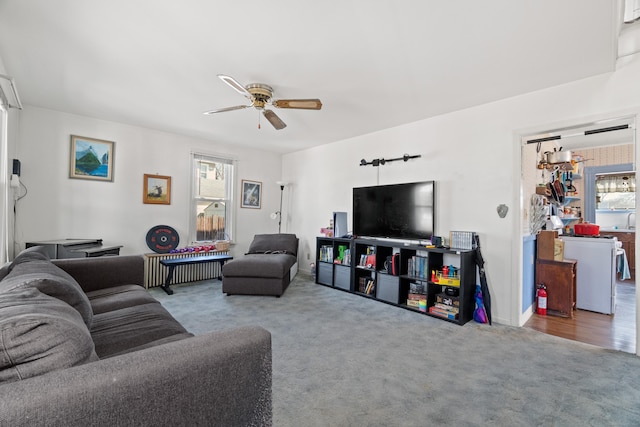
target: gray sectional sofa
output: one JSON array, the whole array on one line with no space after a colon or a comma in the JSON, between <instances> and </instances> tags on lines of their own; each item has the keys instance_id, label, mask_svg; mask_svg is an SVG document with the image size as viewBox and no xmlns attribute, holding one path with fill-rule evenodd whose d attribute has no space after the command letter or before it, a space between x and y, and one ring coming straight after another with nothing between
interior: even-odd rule
<instances>
[{"instance_id":1,"label":"gray sectional sofa","mask_svg":"<svg viewBox=\"0 0 640 427\"><path fill-rule=\"evenodd\" d=\"M297 273L297 255L299 240L295 234L279 233L277 234L259 234L255 235L247 253L242 257L236 258L225 263L222 268L223 280L222 291L228 295L236 294L251 295L269 295L279 297L283 294L290 283Z\"/></svg>"},{"instance_id":2,"label":"gray sectional sofa","mask_svg":"<svg viewBox=\"0 0 640 427\"><path fill-rule=\"evenodd\" d=\"M271 398L271 334L260 327L246 327L193 336L143 288L144 262L142 256L120 256L58 260L51 261L35 246L24 251L11 263L0 269L0 426L229 426L272 425Z\"/></svg>"}]
</instances>

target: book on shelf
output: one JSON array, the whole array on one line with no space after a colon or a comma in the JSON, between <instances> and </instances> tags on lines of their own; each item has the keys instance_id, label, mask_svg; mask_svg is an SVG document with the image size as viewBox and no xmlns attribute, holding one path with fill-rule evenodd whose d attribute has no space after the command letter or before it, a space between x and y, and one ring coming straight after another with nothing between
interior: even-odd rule
<instances>
[{"instance_id":1,"label":"book on shelf","mask_svg":"<svg viewBox=\"0 0 640 427\"><path fill-rule=\"evenodd\" d=\"M407 306L415 308L419 308L419 300L414 300L408 299L407 302Z\"/></svg>"},{"instance_id":2,"label":"book on shelf","mask_svg":"<svg viewBox=\"0 0 640 427\"><path fill-rule=\"evenodd\" d=\"M427 296L424 294L409 293L407 299L410 300L415 300L417 301L422 300L426 300Z\"/></svg>"},{"instance_id":3,"label":"book on shelf","mask_svg":"<svg viewBox=\"0 0 640 427\"><path fill-rule=\"evenodd\" d=\"M455 313L459 313L459 308L444 304L440 303L435 303L434 306L435 307L448 312Z\"/></svg>"},{"instance_id":4,"label":"book on shelf","mask_svg":"<svg viewBox=\"0 0 640 427\"><path fill-rule=\"evenodd\" d=\"M369 295L372 295L375 291L375 280L372 279L367 277L360 277L358 280L358 292Z\"/></svg>"},{"instance_id":5,"label":"book on shelf","mask_svg":"<svg viewBox=\"0 0 640 427\"><path fill-rule=\"evenodd\" d=\"M424 294L426 293L425 284L423 283L411 282L409 285L409 292L415 294Z\"/></svg>"},{"instance_id":6,"label":"book on shelf","mask_svg":"<svg viewBox=\"0 0 640 427\"><path fill-rule=\"evenodd\" d=\"M459 307L460 303L460 297L458 296L451 296L447 295L443 292L441 293L436 294L436 302L441 303L448 306Z\"/></svg>"},{"instance_id":7,"label":"book on shelf","mask_svg":"<svg viewBox=\"0 0 640 427\"><path fill-rule=\"evenodd\" d=\"M370 278L366 286L365 293L368 295L373 295L375 291L375 281L371 279Z\"/></svg>"},{"instance_id":8,"label":"book on shelf","mask_svg":"<svg viewBox=\"0 0 640 427\"><path fill-rule=\"evenodd\" d=\"M366 277L359 277L358 282L358 291L361 293L365 293L367 284L370 279Z\"/></svg>"},{"instance_id":9,"label":"book on shelf","mask_svg":"<svg viewBox=\"0 0 640 427\"><path fill-rule=\"evenodd\" d=\"M429 307L429 313L442 317L449 319L456 320L458 319L458 313L454 313L447 310L444 310L434 306L430 306L432 307Z\"/></svg>"},{"instance_id":10,"label":"book on shelf","mask_svg":"<svg viewBox=\"0 0 640 427\"><path fill-rule=\"evenodd\" d=\"M362 267L371 268L375 268L376 266L376 258L375 254L361 254L360 257L358 266Z\"/></svg>"},{"instance_id":11,"label":"book on shelf","mask_svg":"<svg viewBox=\"0 0 640 427\"><path fill-rule=\"evenodd\" d=\"M424 257L415 255L408 260L408 269L409 275L414 277L425 278L428 276L428 257Z\"/></svg>"},{"instance_id":12,"label":"book on shelf","mask_svg":"<svg viewBox=\"0 0 640 427\"><path fill-rule=\"evenodd\" d=\"M320 247L319 261L326 262L333 262L333 247L330 245L324 245Z\"/></svg>"},{"instance_id":13,"label":"book on shelf","mask_svg":"<svg viewBox=\"0 0 640 427\"><path fill-rule=\"evenodd\" d=\"M343 247L340 248L344 248L339 252L339 256L334 260L334 263L339 264L345 265L349 265L351 264L351 260L350 249L346 249Z\"/></svg>"}]
</instances>

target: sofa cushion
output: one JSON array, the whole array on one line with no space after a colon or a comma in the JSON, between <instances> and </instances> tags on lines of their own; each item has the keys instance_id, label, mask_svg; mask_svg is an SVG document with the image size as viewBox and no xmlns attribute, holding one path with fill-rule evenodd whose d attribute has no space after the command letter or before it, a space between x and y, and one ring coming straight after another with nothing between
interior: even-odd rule
<instances>
[{"instance_id":1,"label":"sofa cushion","mask_svg":"<svg viewBox=\"0 0 640 427\"><path fill-rule=\"evenodd\" d=\"M0 294L0 382L11 382L78 365L98 360L90 334L80 314L67 304L56 298L44 294L34 287L12 289Z\"/></svg>"},{"instance_id":2,"label":"sofa cushion","mask_svg":"<svg viewBox=\"0 0 640 427\"><path fill-rule=\"evenodd\" d=\"M115 353L109 354L109 357L114 357L119 355L138 351L157 346L162 345L187 338L193 337L194 335L188 332L176 334L170 336L153 341L131 348L127 348L119 353Z\"/></svg>"},{"instance_id":3,"label":"sofa cushion","mask_svg":"<svg viewBox=\"0 0 640 427\"><path fill-rule=\"evenodd\" d=\"M7 263L1 267L0 268L0 280L1 280L9 274L10 268L12 264L11 263Z\"/></svg>"},{"instance_id":4,"label":"sofa cushion","mask_svg":"<svg viewBox=\"0 0 640 427\"><path fill-rule=\"evenodd\" d=\"M28 262L34 260L49 260L49 257L45 250L45 248L41 246L34 246L24 250L15 258L13 262L6 263L0 270L0 281L10 273L14 266L24 262Z\"/></svg>"},{"instance_id":5,"label":"sofa cushion","mask_svg":"<svg viewBox=\"0 0 640 427\"><path fill-rule=\"evenodd\" d=\"M25 258L21 258L24 252L20 256L16 258L9 274L0 281L0 293L15 289L33 287L38 289L45 294L59 299L65 302L77 310L82 317L87 327L91 326L93 314L88 298L79 285L72 276L50 262L49 260L36 257L26 261Z\"/></svg>"},{"instance_id":6,"label":"sofa cushion","mask_svg":"<svg viewBox=\"0 0 640 427\"><path fill-rule=\"evenodd\" d=\"M91 331L97 355L101 358L110 357L117 354L122 354L153 342L175 335L188 333L181 324L177 322L161 304L145 304L140 306L128 307L95 315Z\"/></svg>"},{"instance_id":7,"label":"sofa cushion","mask_svg":"<svg viewBox=\"0 0 640 427\"><path fill-rule=\"evenodd\" d=\"M138 285L121 285L88 292L86 294L89 299L94 315L116 310L127 307L137 306L142 304L155 303L160 304L146 289Z\"/></svg>"},{"instance_id":8,"label":"sofa cushion","mask_svg":"<svg viewBox=\"0 0 640 427\"><path fill-rule=\"evenodd\" d=\"M248 254L261 254L272 253L289 254L297 257L298 243L298 239L295 234L290 234L280 233L278 234L259 234L255 235L247 253Z\"/></svg>"},{"instance_id":9,"label":"sofa cushion","mask_svg":"<svg viewBox=\"0 0 640 427\"><path fill-rule=\"evenodd\" d=\"M234 259L224 264L222 270L223 276L234 277L252 277L275 278L282 278L289 274L291 267L296 263L296 257L284 254L248 254L240 258Z\"/></svg>"},{"instance_id":10,"label":"sofa cushion","mask_svg":"<svg viewBox=\"0 0 640 427\"><path fill-rule=\"evenodd\" d=\"M47 261L51 259L46 251L45 247L41 246L34 246L21 251L20 253L13 261L11 264L10 270L15 266L19 264L36 260L43 261L41 260Z\"/></svg>"}]
</instances>

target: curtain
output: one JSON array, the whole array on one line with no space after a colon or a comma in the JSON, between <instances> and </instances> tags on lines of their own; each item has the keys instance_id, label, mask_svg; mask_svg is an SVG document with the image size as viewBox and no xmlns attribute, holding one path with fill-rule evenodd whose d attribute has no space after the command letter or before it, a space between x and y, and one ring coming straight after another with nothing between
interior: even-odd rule
<instances>
[{"instance_id":1,"label":"curtain","mask_svg":"<svg viewBox=\"0 0 640 427\"><path fill-rule=\"evenodd\" d=\"M8 155L8 134L7 130L8 124L8 114L6 109L0 104L0 196L0 209L2 213L2 222L0 225L0 266L9 261L9 219L11 212L9 204L9 193L10 195L8 166L9 162Z\"/></svg>"}]
</instances>

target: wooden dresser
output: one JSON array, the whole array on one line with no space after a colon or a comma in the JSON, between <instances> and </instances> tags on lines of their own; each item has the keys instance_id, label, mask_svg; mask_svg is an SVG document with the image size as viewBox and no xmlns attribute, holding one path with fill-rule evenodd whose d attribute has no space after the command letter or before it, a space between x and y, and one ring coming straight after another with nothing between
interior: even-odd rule
<instances>
[{"instance_id":1,"label":"wooden dresser","mask_svg":"<svg viewBox=\"0 0 640 427\"><path fill-rule=\"evenodd\" d=\"M541 259L536 259L536 265L535 282L536 288L541 284L545 284L547 291L547 314L573 318L576 304L576 277L577 261L567 259L560 261Z\"/></svg>"}]
</instances>

